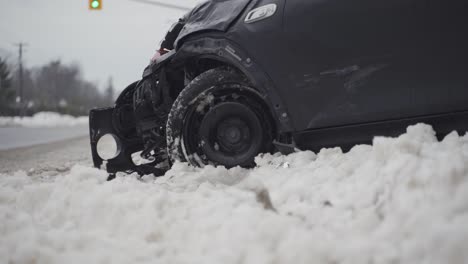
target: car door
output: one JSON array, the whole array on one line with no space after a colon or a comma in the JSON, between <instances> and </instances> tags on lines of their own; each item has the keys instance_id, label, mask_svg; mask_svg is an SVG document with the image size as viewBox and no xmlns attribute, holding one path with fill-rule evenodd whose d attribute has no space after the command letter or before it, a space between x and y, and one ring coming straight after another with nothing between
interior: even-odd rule
<instances>
[{"instance_id":1,"label":"car door","mask_svg":"<svg viewBox=\"0 0 468 264\"><path fill-rule=\"evenodd\" d=\"M418 110L415 104L415 95L412 86L411 70L408 63L413 57L408 57L410 47L415 45L415 38L413 34L417 29L412 8L416 0L287 0L284 12L283 34L288 43L287 58L283 62L284 78L277 79L295 126L300 130L396 119L416 115Z\"/></svg>"},{"instance_id":2,"label":"car door","mask_svg":"<svg viewBox=\"0 0 468 264\"><path fill-rule=\"evenodd\" d=\"M416 58L411 65L415 103L418 116L426 115L443 114L468 110L468 58L467 54L468 40L467 36L468 28L468 2L460 0L449 1L439 0L425 0L418 2L415 8L418 12L419 30L417 34L417 48L413 54Z\"/></svg>"}]
</instances>

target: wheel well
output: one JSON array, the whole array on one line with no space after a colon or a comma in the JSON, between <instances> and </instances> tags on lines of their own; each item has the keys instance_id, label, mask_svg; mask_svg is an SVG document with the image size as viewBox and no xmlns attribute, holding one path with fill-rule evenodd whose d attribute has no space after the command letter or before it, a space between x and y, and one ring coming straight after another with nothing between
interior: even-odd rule
<instances>
[{"instance_id":1,"label":"wheel well","mask_svg":"<svg viewBox=\"0 0 468 264\"><path fill-rule=\"evenodd\" d=\"M202 73L212 69L225 66L226 67L234 68L233 66L226 62L209 58L195 58L193 59L187 60L184 66L185 75L187 80L190 81L201 74Z\"/></svg>"},{"instance_id":2,"label":"wheel well","mask_svg":"<svg viewBox=\"0 0 468 264\"><path fill-rule=\"evenodd\" d=\"M182 64L178 63L176 65L172 65L168 67L166 72L168 81L170 84L170 92L171 98L175 101L178 96L185 86L202 73L212 69L225 66L227 67L234 68L227 63L218 60L206 58L192 58L190 59L186 59Z\"/></svg>"},{"instance_id":3,"label":"wheel well","mask_svg":"<svg viewBox=\"0 0 468 264\"><path fill-rule=\"evenodd\" d=\"M254 92L248 92L255 97L256 101L260 104L266 113L268 113L270 121L272 128L273 136L275 136L278 130L274 117L275 116L272 107L266 100L266 96L253 85L248 76L235 66L225 61L217 59L202 57L203 58L197 57L195 58L187 59L181 67L177 70L173 71L178 73L174 75L178 80L174 82L177 87L173 87L173 91L171 94L175 100L179 94L188 83L201 74L209 70L221 67L226 67L231 69L244 77L246 81L250 84L249 87L253 88Z\"/></svg>"}]
</instances>

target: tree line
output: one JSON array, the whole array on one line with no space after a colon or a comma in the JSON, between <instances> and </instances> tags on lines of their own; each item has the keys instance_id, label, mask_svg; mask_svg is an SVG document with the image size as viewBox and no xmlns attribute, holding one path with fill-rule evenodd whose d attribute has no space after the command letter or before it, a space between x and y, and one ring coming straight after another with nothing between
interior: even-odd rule
<instances>
[{"instance_id":1,"label":"tree line","mask_svg":"<svg viewBox=\"0 0 468 264\"><path fill-rule=\"evenodd\" d=\"M76 116L81 115L87 115L90 109L97 107L103 107L113 105L115 95L111 77L104 91L100 91L95 83L85 80L78 64L65 64L58 60L52 61L42 66L31 68L24 68L22 76L23 81L22 92L20 88L19 71L0 57L0 116L13 115L30 115L37 112L44 111L52 111Z\"/></svg>"}]
</instances>

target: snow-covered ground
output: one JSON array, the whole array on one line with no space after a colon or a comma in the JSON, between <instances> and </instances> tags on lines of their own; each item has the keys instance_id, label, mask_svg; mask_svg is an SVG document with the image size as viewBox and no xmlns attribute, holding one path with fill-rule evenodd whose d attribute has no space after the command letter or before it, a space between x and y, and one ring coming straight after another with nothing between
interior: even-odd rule
<instances>
[{"instance_id":1,"label":"snow-covered ground","mask_svg":"<svg viewBox=\"0 0 468 264\"><path fill-rule=\"evenodd\" d=\"M453 132L440 142L436 140L433 130L427 124L408 127L407 133L397 138L376 138L372 146L362 145L354 147L348 154L338 149L324 149L320 153L300 152L287 156L265 155L257 159L258 167L250 170L238 168L230 169L208 167L200 169L177 163L164 177L156 179L146 175L141 181L135 176L122 176L111 182L106 182L106 173L81 164L57 176L20 172L0 175L0 262L5 263L266 263L460 263L468 263L468 135L460 136Z\"/></svg>"},{"instance_id":2,"label":"snow-covered ground","mask_svg":"<svg viewBox=\"0 0 468 264\"><path fill-rule=\"evenodd\" d=\"M39 112L30 117L8 117L0 116L0 127L9 127L13 126L30 127L38 128L39 127L68 127L88 125L89 120L87 116L78 117L74 117L69 115L63 115L58 113L52 112Z\"/></svg>"}]
</instances>

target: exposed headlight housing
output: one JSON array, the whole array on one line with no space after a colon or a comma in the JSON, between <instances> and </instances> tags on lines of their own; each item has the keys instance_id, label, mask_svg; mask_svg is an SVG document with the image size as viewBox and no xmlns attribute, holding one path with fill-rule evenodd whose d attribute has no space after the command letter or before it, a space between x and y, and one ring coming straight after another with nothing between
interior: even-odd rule
<instances>
[{"instance_id":1,"label":"exposed headlight housing","mask_svg":"<svg viewBox=\"0 0 468 264\"><path fill-rule=\"evenodd\" d=\"M117 137L112 134L105 134L98 140L96 149L99 156L100 157L104 160L110 160L115 158L119 155L121 150L120 145L120 143Z\"/></svg>"}]
</instances>

